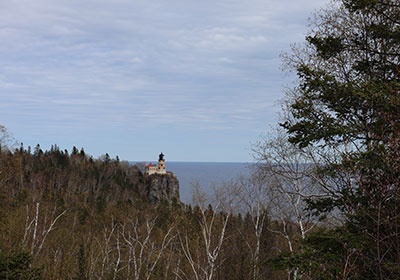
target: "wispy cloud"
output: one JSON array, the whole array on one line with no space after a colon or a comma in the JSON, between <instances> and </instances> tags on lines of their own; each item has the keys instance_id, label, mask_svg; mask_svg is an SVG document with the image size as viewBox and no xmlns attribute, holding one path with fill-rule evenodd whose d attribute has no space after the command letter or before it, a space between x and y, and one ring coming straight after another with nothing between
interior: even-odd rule
<instances>
[{"instance_id":1,"label":"wispy cloud","mask_svg":"<svg viewBox=\"0 0 400 280\"><path fill-rule=\"evenodd\" d=\"M5 0L0 3L0 97L2 102L1 121L12 126L21 138L30 138L25 134L33 132L31 126L35 125L39 135L46 137L49 129L64 135L74 127L86 132L110 129L114 131L113 135L130 138L125 133L139 133L145 129L174 128L184 133L185 129L221 130L221 138L225 137L223 131L228 130L239 135L247 132L254 136L254 131L264 124L275 120L276 100L282 96L283 85L287 82L279 69L279 53L287 49L290 43L301 40L306 29L304 20L315 9L324 5L327 1L262 0L172 1L150 0L145 1L111 0L84 1L72 0L53 1L49 0Z\"/></svg>"}]
</instances>

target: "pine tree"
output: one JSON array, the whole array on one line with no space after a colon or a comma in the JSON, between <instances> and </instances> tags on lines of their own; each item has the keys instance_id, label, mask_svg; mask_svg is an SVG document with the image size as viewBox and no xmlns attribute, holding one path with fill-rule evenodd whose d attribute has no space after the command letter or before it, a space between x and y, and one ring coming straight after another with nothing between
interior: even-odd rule
<instances>
[{"instance_id":1,"label":"pine tree","mask_svg":"<svg viewBox=\"0 0 400 280\"><path fill-rule=\"evenodd\" d=\"M15 280L22 280L20 279L29 280L38 280L42 279L41 276L42 268L32 267L32 258L29 253L20 251L16 251L10 252L0 249L0 279Z\"/></svg>"},{"instance_id":2,"label":"pine tree","mask_svg":"<svg viewBox=\"0 0 400 280\"><path fill-rule=\"evenodd\" d=\"M297 70L299 84L286 101L287 109L287 118L282 124L289 134L291 142L303 147L314 145L333 147L340 151L342 160L334 165L326 165L324 169L325 175L331 181L339 181L343 174L352 177L350 181L339 183L325 198L309 201L309 206L313 213L321 216L330 211L340 211L344 217L344 225L330 230L322 230L310 236L304 244L306 250L301 254L281 257L278 262L285 267L296 266L320 279L398 279L400 275L400 197L400 72L399 68L400 56L400 2L393 0L342 0L336 7L317 14L315 21L304 48L295 50L295 55L287 57L288 63Z\"/></svg>"}]
</instances>

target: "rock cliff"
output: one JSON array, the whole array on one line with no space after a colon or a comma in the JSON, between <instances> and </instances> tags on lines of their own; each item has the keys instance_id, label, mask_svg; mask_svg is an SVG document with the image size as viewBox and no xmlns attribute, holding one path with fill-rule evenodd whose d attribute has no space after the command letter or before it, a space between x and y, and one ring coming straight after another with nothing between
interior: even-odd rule
<instances>
[{"instance_id":1,"label":"rock cliff","mask_svg":"<svg viewBox=\"0 0 400 280\"><path fill-rule=\"evenodd\" d=\"M175 198L178 202L180 201L179 194L179 182L176 176L173 173L169 172L166 174L154 174L145 176L144 192L150 203L155 204L164 200L171 201Z\"/></svg>"}]
</instances>

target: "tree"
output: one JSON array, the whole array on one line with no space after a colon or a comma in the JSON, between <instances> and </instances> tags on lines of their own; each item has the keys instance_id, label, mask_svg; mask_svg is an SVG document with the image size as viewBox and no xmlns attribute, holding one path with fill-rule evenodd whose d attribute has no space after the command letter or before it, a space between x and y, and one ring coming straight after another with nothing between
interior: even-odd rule
<instances>
[{"instance_id":1,"label":"tree","mask_svg":"<svg viewBox=\"0 0 400 280\"><path fill-rule=\"evenodd\" d=\"M42 269L37 267L32 267L32 258L29 253L23 251L19 251L9 252L0 249L0 279L17 280L23 279L30 280L38 280L42 279L41 276Z\"/></svg>"},{"instance_id":2,"label":"tree","mask_svg":"<svg viewBox=\"0 0 400 280\"><path fill-rule=\"evenodd\" d=\"M286 101L286 118L282 125L290 135L290 141L302 148L312 145L322 147L335 147L341 151L341 162L331 165L327 165L322 168L324 176L329 176L331 181L336 180L345 174L352 179L340 185L330 197L308 200L309 208L316 214L324 214L335 209L342 212L345 218L343 226L317 232L305 241L307 250L302 254L285 259L288 266L298 265L320 279L392 279L400 277L400 247L398 241L400 237L400 181L400 156L398 149L400 142L400 73L399 69L400 51L400 2L393 0L338 0L334 8L322 11L316 15L305 46L294 49L293 55L285 57L289 65L297 71L299 85L290 92Z\"/></svg>"},{"instance_id":3,"label":"tree","mask_svg":"<svg viewBox=\"0 0 400 280\"><path fill-rule=\"evenodd\" d=\"M60 218L66 214L67 210L62 211L57 211L56 205L51 212L47 209L43 211L40 207L40 202L36 202L34 210L29 208L29 205L26 205L26 219L24 231L24 236L22 242L22 246L27 249L30 247L30 250L33 257L37 257L41 250L42 250L48 236L51 232L55 230L57 222Z\"/></svg>"},{"instance_id":4,"label":"tree","mask_svg":"<svg viewBox=\"0 0 400 280\"><path fill-rule=\"evenodd\" d=\"M161 257L165 252L170 244L175 238L176 236L172 233L174 229L174 225L170 225L168 230L164 233L160 233L158 243L153 236L154 232L155 220L146 219L145 223L145 227L140 225L138 218L122 225L120 233L122 237L122 244L128 249L129 257L127 261L128 271L132 271L132 279L138 280L143 279L149 280L155 272L155 268ZM117 247L119 253L119 244Z\"/></svg>"},{"instance_id":5,"label":"tree","mask_svg":"<svg viewBox=\"0 0 400 280\"><path fill-rule=\"evenodd\" d=\"M78 270L76 278L73 279L82 280L83 280L87 279L86 274L86 262L85 249L83 244L80 244L78 255L77 260L78 258Z\"/></svg>"},{"instance_id":6,"label":"tree","mask_svg":"<svg viewBox=\"0 0 400 280\"><path fill-rule=\"evenodd\" d=\"M398 90L399 75L398 68L400 52L399 47L400 43L399 16L400 5L397 1L387 0L375 0L371 1L357 0L343 0L340 6L330 10L323 11L315 16L313 27L306 39L308 43L302 48L294 49L294 55L285 58L288 65L296 69L299 81L299 86L292 93L287 101L288 117L282 125L286 128L291 135L291 141L304 147L311 143L317 143L321 141L330 144L336 144L349 141L355 144L367 144L373 141L380 141L372 134L386 130L389 134L390 126L382 117L382 112L395 112L399 110L396 100L396 87Z\"/></svg>"},{"instance_id":7,"label":"tree","mask_svg":"<svg viewBox=\"0 0 400 280\"><path fill-rule=\"evenodd\" d=\"M258 162L255 169L255 174L264 177L264 186L267 200L269 204L268 211L273 223L269 225L268 230L282 237L287 244L286 248L278 248L282 252L289 252L293 254L299 252L303 252L302 247L298 245L298 241L304 241L309 234L316 227L317 223L316 218L310 215L307 210L307 206L305 199L320 197L326 197L325 190L329 188L319 177L316 171L319 165L313 160L316 156L318 150L309 148L305 149L300 149L293 144L287 141L287 136L282 131L278 130L276 134L264 139L256 144L253 149L255 154L255 158ZM295 266L287 269L288 279L300 279L299 268Z\"/></svg>"},{"instance_id":8,"label":"tree","mask_svg":"<svg viewBox=\"0 0 400 280\"><path fill-rule=\"evenodd\" d=\"M201 233L198 240L189 240L189 235L187 228L185 233L179 235L181 248L187 262L191 269L192 275L189 276L181 270L175 274L181 279L210 280L216 279L216 274L219 264L219 258L226 236L226 231L228 222L231 215L220 210L221 206L217 204L214 211L209 203L207 209L206 204L205 194L201 192L199 184L193 186L193 201L196 205L198 223Z\"/></svg>"},{"instance_id":9,"label":"tree","mask_svg":"<svg viewBox=\"0 0 400 280\"><path fill-rule=\"evenodd\" d=\"M267 190L269 186L264 172L256 172L246 179L241 178L239 186L239 191L235 191L239 197L240 202L244 207L248 214L248 218L253 238L247 237L249 229L247 228L239 230L244 237L244 240L248 248L251 261L251 272L248 279L259 280L262 276L260 265L260 261L262 238L265 233L266 224L268 224L268 211L270 210L268 192Z\"/></svg>"},{"instance_id":10,"label":"tree","mask_svg":"<svg viewBox=\"0 0 400 280\"><path fill-rule=\"evenodd\" d=\"M8 130L5 126L0 124L0 152L2 148L10 149L10 150L17 146L17 143Z\"/></svg>"}]
</instances>

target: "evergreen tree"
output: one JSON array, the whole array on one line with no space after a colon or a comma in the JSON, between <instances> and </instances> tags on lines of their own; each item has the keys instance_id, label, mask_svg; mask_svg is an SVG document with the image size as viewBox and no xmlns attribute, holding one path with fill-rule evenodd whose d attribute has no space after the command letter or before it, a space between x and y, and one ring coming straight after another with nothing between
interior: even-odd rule
<instances>
[{"instance_id":1,"label":"evergreen tree","mask_svg":"<svg viewBox=\"0 0 400 280\"><path fill-rule=\"evenodd\" d=\"M329 188L329 196L308 202L313 214L322 215L334 209L341 211L344 217L344 225L335 229L320 231L310 236L304 244L306 250L301 254L285 256L281 255L277 262L282 268L298 266L318 279L398 279L400 275L400 176L400 72L399 68L400 52L400 3L396 0L342 0L334 9L323 11L315 17L315 23L309 35L304 49L297 49L295 55L287 58L290 65L297 70L299 84L287 100L287 118L281 125L287 129L290 136L290 141L302 147L313 145L337 148L341 153L342 160L338 164L326 166L323 171L330 182L337 181L345 174L351 177L350 181L339 183L335 189Z\"/></svg>"},{"instance_id":2,"label":"evergreen tree","mask_svg":"<svg viewBox=\"0 0 400 280\"><path fill-rule=\"evenodd\" d=\"M15 280L22 280L20 279L29 280L38 280L42 279L41 274L42 269L40 268L32 267L32 258L29 253L16 251L12 252L5 251L0 249L0 279Z\"/></svg>"},{"instance_id":3,"label":"evergreen tree","mask_svg":"<svg viewBox=\"0 0 400 280\"><path fill-rule=\"evenodd\" d=\"M83 280L87 279L86 274L86 260L85 249L83 244L81 244L79 248L78 257L78 271L76 279L79 280Z\"/></svg>"}]
</instances>

